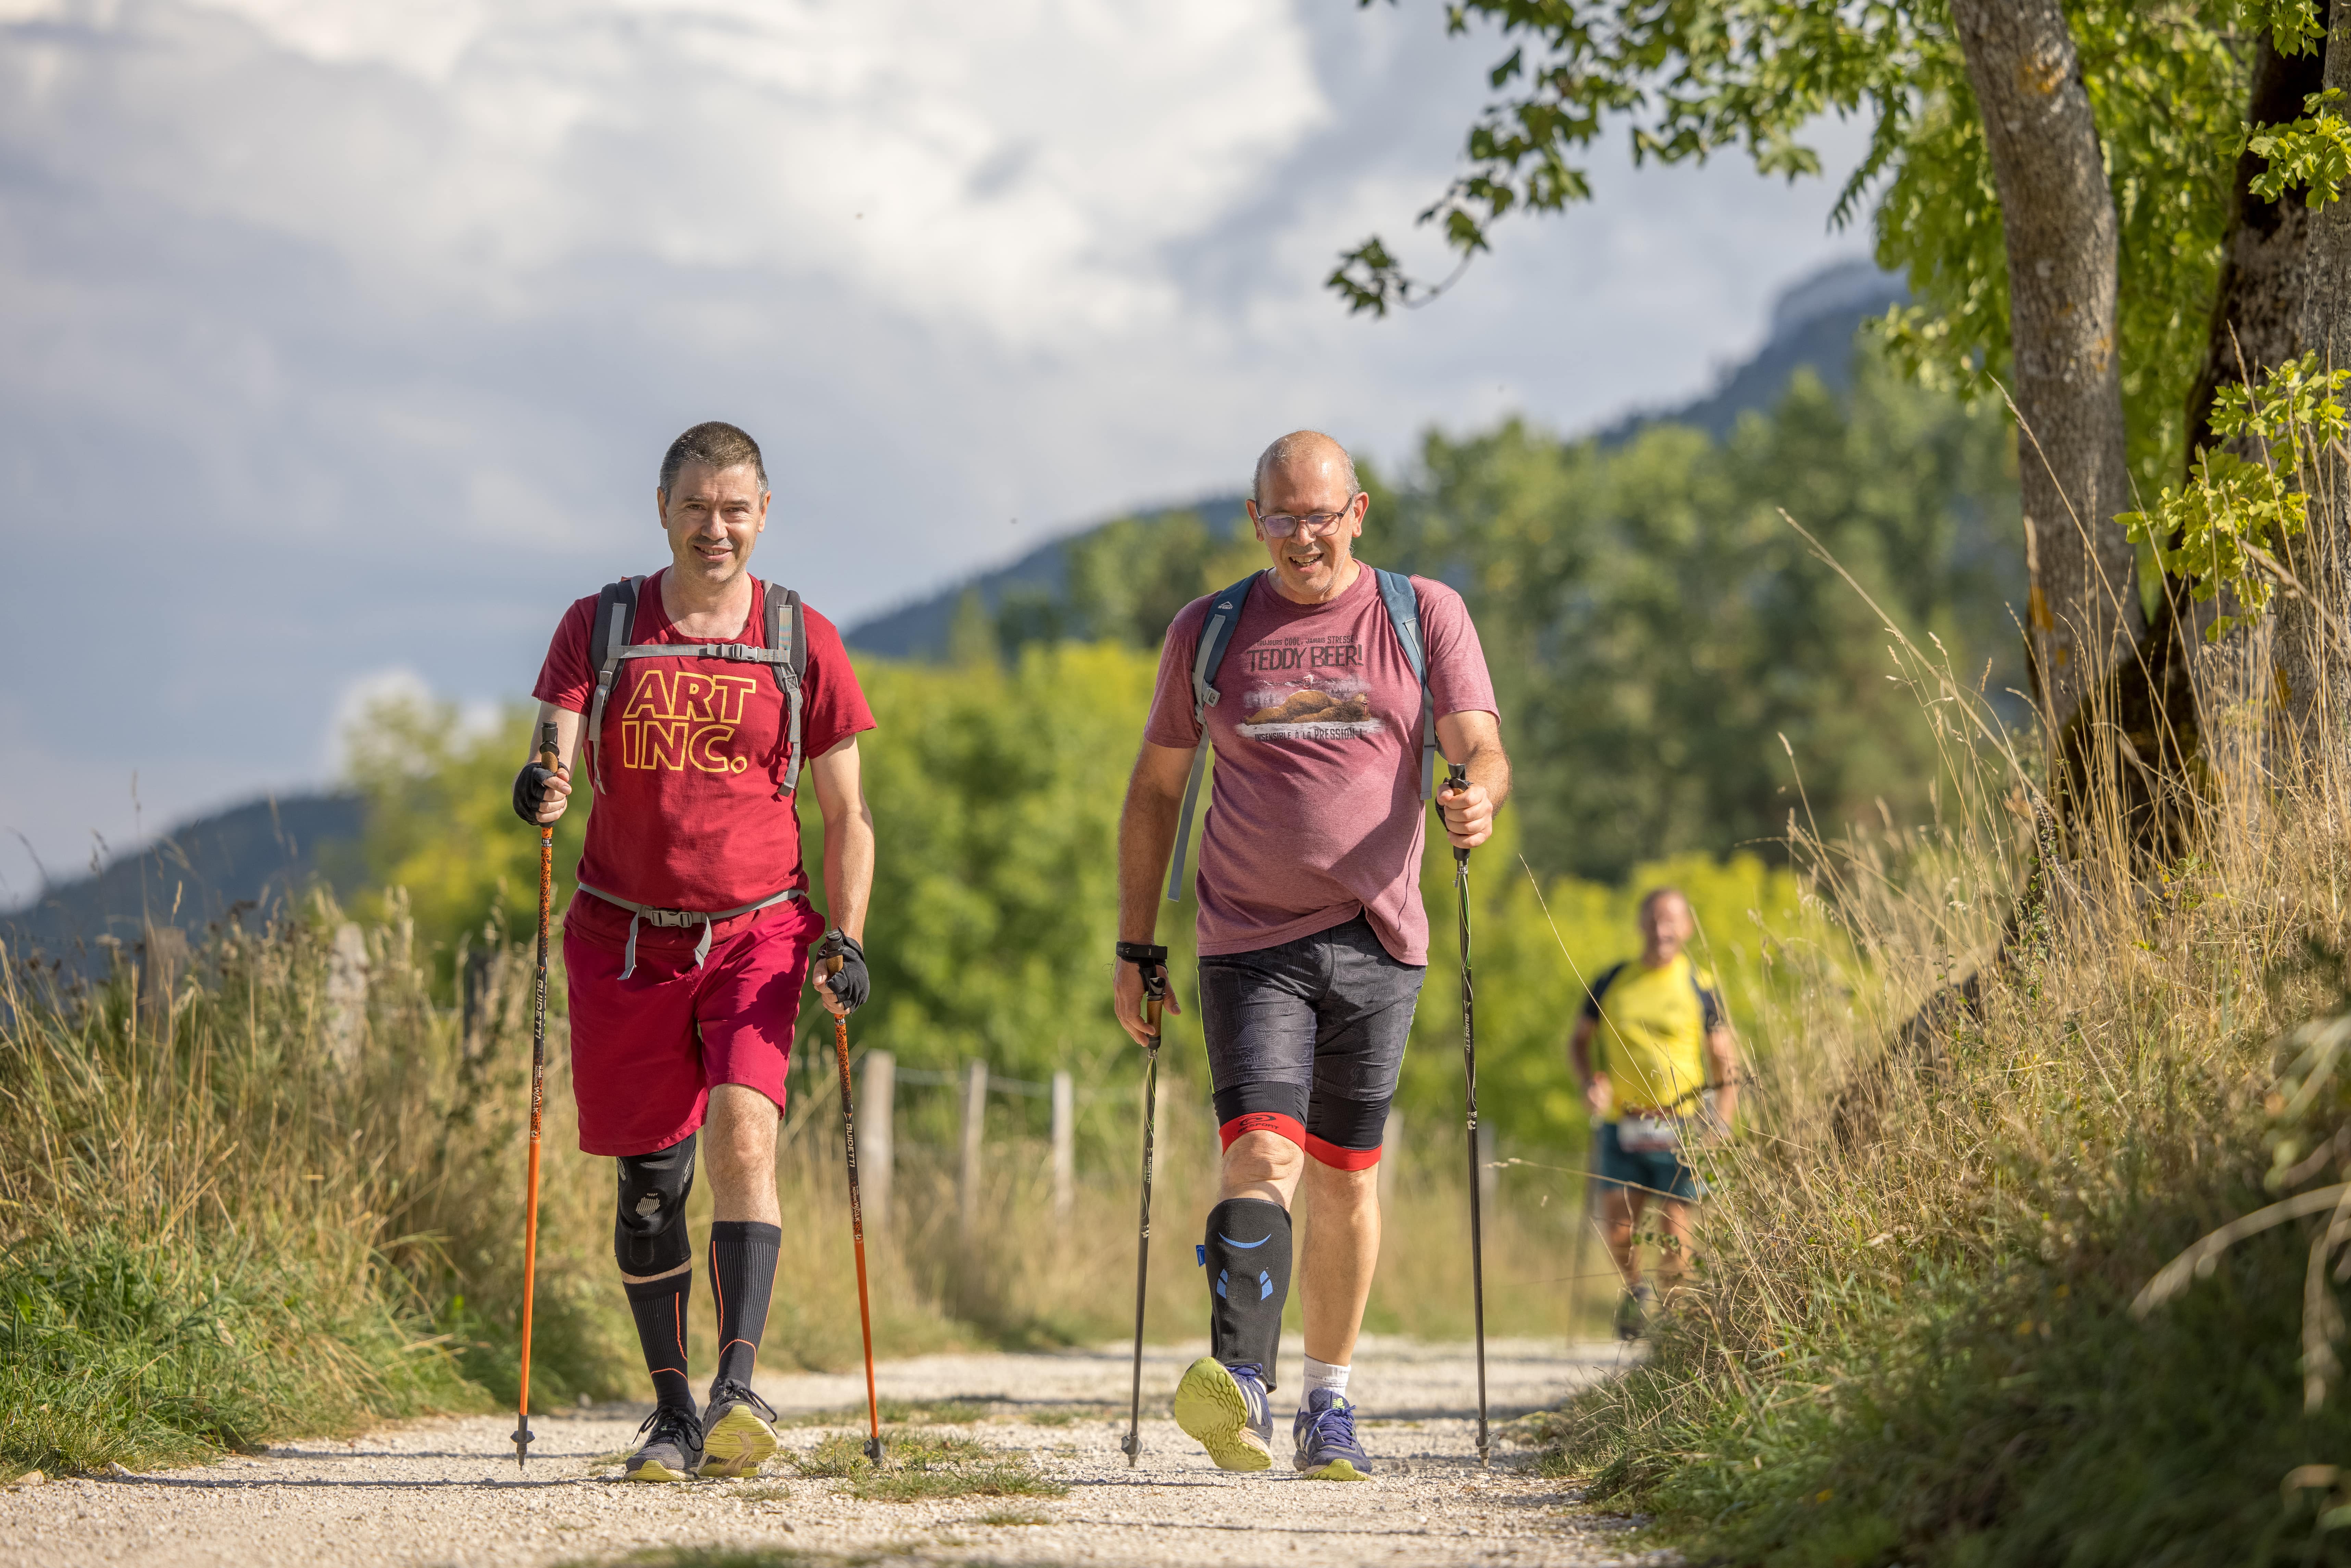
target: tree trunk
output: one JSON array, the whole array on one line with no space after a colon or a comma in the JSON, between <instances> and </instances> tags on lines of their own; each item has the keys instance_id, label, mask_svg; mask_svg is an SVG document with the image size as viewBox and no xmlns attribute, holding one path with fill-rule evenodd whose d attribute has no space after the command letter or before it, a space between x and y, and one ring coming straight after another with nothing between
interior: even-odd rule
<instances>
[{"instance_id":1,"label":"tree trunk","mask_svg":"<svg viewBox=\"0 0 2351 1568\"><path fill-rule=\"evenodd\" d=\"M2083 708L2145 628L2134 578L2135 549L2113 517L2130 505L2116 348L2117 220L2092 112L2067 22L2057 0L1952 0L1951 11L1980 112L2001 205L2007 256L2022 496L2032 581L2029 615L2035 681L2053 743L2072 751L2064 737L2083 732Z\"/></svg>"},{"instance_id":2,"label":"tree trunk","mask_svg":"<svg viewBox=\"0 0 2351 1568\"><path fill-rule=\"evenodd\" d=\"M2309 529L2281 550L2297 579L2317 600L2317 609L2298 596L2282 596L2274 654L2279 706L2313 758L2334 760L2345 749L2346 713L2351 713L2351 650L2326 628L2330 617L2339 626L2351 601L2351 470L2337 449L2323 454L2309 487L2313 496ZM2338 201L2308 215L2307 267L2302 292L2301 348L2317 352L2324 367L2351 368L2351 201ZM2325 54L2324 86L2351 91L2351 0L2333 0Z\"/></svg>"}]
</instances>

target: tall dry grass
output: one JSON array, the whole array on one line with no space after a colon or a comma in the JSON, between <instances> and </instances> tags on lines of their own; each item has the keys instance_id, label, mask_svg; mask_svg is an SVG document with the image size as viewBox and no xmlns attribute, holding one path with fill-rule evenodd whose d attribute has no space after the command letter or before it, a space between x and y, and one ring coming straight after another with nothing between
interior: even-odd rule
<instances>
[{"instance_id":1,"label":"tall dry grass","mask_svg":"<svg viewBox=\"0 0 2351 1568\"><path fill-rule=\"evenodd\" d=\"M2267 737L2262 708L2216 706L2208 716L2208 763L2186 849L2166 856L2137 843L2115 779L2090 778L2062 835L2041 800L2036 765L1967 718L1965 688L1913 649L1905 662L1946 748L1938 821L1918 831L1819 835L1799 815L1791 833L1833 937L1771 946L1786 977L1763 1024L1779 1049L1752 1066L1744 1136L1705 1155L1714 1196L1700 1219L1701 1268L1645 1369L1538 1424L1557 1465L1593 1476L1596 1495L1656 1511L1666 1536L1719 1562L1785 1564L2272 1563L2351 1560L2351 1410L2333 1367L2345 1210L2247 1230L2160 1305L2138 1298L2157 1273L2199 1239L2312 1185L2341 1180L2351 1137L2351 1092L2325 1040L2351 1037L2351 849L2338 766ZM2260 690L2243 673L2207 690Z\"/></svg>"},{"instance_id":2,"label":"tall dry grass","mask_svg":"<svg viewBox=\"0 0 2351 1568\"><path fill-rule=\"evenodd\" d=\"M470 978L463 1006L437 1006L396 897L384 923L359 927L322 896L261 932L225 927L193 954L164 939L126 950L107 979L78 985L37 962L0 953L0 1454L20 1463L69 1469L169 1459L422 1411L496 1407L515 1394L530 1009L529 952L488 939L457 966ZM1088 1133L1072 1212L1054 1213L1046 1141L1014 1133L991 1138L977 1224L963 1224L947 1138L921 1135L935 1116L902 1122L892 1211L869 1214L877 1350L889 1356L964 1345L1044 1346L1118 1340L1132 1329L1140 1063L1122 1061L1085 1091ZM543 1405L649 1395L610 1254L612 1163L578 1153L560 1016L551 1019L532 1389ZM796 1071L778 1162L785 1243L761 1359L768 1371L853 1366L861 1354L835 1074L823 1042L821 1071ZM1374 1330L1428 1336L1466 1334L1468 1306L1458 1131L1430 1130L1405 1157L1369 1319ZM1213 1197L1217 1141L1204 1082L1171 1059L1162 1092L1148 1333L1164 1341L1204 1334L1207 1304L1191 1249ZM1565 1333L1570 1302L1558 1261L1572 1236L1565 1205L1509 1184L1489 1229L1489 1322L1497 1332ZM698 1184L687 1215L699 1258L710 1223L707 1184ZM697 1309L693 1349L709 1364L707 1309Z\"/></svg>"}]
</instances>

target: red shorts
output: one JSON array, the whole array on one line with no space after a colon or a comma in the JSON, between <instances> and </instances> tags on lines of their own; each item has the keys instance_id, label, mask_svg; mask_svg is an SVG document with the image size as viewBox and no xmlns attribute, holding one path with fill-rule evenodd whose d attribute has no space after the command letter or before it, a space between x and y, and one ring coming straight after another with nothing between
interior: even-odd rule
<instances>
[{"instance_id":1,"label":"red shorts","mask_svg":"<svg viewBox=\"0 0 2351 1568\"><path fill-rule=\"evenodd\" d=\"M782 1109L786 1102L790 1048L812 946L823 933L824 921L802 898L719 924L705 961L697 968L693 955L702 929L640 926L634 973L620 979L629 914L581 892L564 918L563 955L568 977L572 1078L582 1151L598 1155L640 1155L668 1147L702 1125L712 1084L735 1083L756 1089Z\"/></svg>"}]
</instances>

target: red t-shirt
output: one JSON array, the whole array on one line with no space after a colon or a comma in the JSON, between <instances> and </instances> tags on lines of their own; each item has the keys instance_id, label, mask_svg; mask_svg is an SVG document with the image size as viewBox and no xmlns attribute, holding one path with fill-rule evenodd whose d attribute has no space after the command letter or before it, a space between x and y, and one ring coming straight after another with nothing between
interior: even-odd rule
<instances>
[{"instance_id":1,"label":"red t-shirt","mask_svg":"<svg viewBox=\"0 0 2351 1568\"><path fill-rule=\"evenodd\" d=\"M1257 950L1322 931L1364 913L1386 950L1403 964L1425 964L1428 929L1417 886L1426 810L1420 798L1422 693L1379 595L1374 572L1366 566L1347 591L1322 605L1289 601L1260 574L1250 589L1214 681L1221 699L1207 712L1216 758L1212 790L1197 859L1198 952L1204 956ZM1435 715L1498 709L1478 636L1460 595L1439 582L1415 576ZM1190 674L1211 596L1194 601L1169 625L1144 738L1154 745L1186 749L1198 743Z\"/></svg>"},{"instance_id":2,"label":"red t-shirt","mask_svg":"<svg viewBox=\"0 0 2351 1568\"><path fill-rule=\"evenodd\" d=\"M602 796L590 814L577 874L580 882L653 907L716 912L808 885L793 802L775 798L787 758L787 704L771 666L684 656L624 660L606 705L602 737L588 737L573 782L582 791L594 777L601 745ZM806 609L807 659L802 682L803 768L846 737L875 726L834 624ZM590 632L597 595L574 601L557 628L533 694L542 701L584 715L592 707L596 674ZM688 637L677 632L664 611L658 571L642 583L630 643L737 642L765 646L765 583L755 580L750 613L734 637ZM576 901L569 918L623 934L629 914L597 898ZM680 936L689 946L703 936L699 925L677 930L641 929L641 944Z\"/></svg>"}]
</instances>

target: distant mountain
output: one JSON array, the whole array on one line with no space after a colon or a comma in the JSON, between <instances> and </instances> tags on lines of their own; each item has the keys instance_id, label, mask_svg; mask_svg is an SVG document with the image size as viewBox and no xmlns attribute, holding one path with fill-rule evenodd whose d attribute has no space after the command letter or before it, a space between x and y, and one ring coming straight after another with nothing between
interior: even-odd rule
<instances>
[{"instance_id":1,"label":"distant mountain","mask_svg":"<svg viewBox=\"0 0 2351 1568\"><path fill-rule=\"evenodd\" d=\"M359 883L362 803L357 796L310 794L264 800L183 825L137 853L120 857L98 873L55 883L24 907L0 915L0 936L14 952L38 951L81 973L101 969L108 938L128 944L139 941L148 922L198 935L205 925L247 909L268 915L317 880L345 893Z\"/></svg>"},{"instance_id":2,"label":"distant mountain","mask_svg":"<svg viewBox=\"0 0 2351 1568\"><path fill-rule=\"evenodd\" d=\"M1628 415L1597 433L1602 443L1615 445L1654 423L1693 425L1719 439L1732 429L1742 413L1771 409L1798 369L1810 369L1832 390L1842 393L1850 386L1855 335L1865 321L1908 298L1903 280L1865 260L1853 260L1826 267L1789 287L1774 303L1769 337L1751 357L1724 372L1708 394L1679 406ZM843 640L856 652L893 658L936 659L945 656L953 622L967 593L976 595L980 607L992 616L1010 594L1039 594L1057 599L1064 591L1069 547L1102 525L1092 525L1041 545L1008 565L977 574L846 629ZM1242 515L1242 496L1226 495L1133 514L1144 523L1192 511L1219 535Z\"/></svg>"},{"instance_id":3,"label":"distant mountain","mask_svg":"<svg viewBox=\"0 0 2351 1568\"><path fill-rule=\"evenodd\" d=\"M360 883L363 804L354 796L321 793L258 801L180 826L140 853L121 857L97 874L58 883L19 909L0 913L0 936L15 951L39 950L85 973L102 967L106 938L135 943L146 923L175 925L193 936L241 907L268 913L316 881L347 893ZM1769 338L1753 356L1725 372L1708 394L1678 407L1632 415L1599 432L1599 439L1613 444L1660 422L1694 425L1718 436L1729 433L1741 413L1771 407L1796 370L1808 367L1835 391L1849 386L1855 335L1862 322L1907 297L1900 280L1864 261L1828 267L1790 287L1775 302ZM1093 530L1086 528L1039 547L1008 565L981 573L849 628L845 641L860 652L896 658L941 658L961 601L970 592L992 616L1008 596L1061 597L1065 588L1069 546ZM1145 523L1190 510L1220 535L1242 514L1241 497L1227 495L1136 514Z\"/></svg>"}]
</instances>

